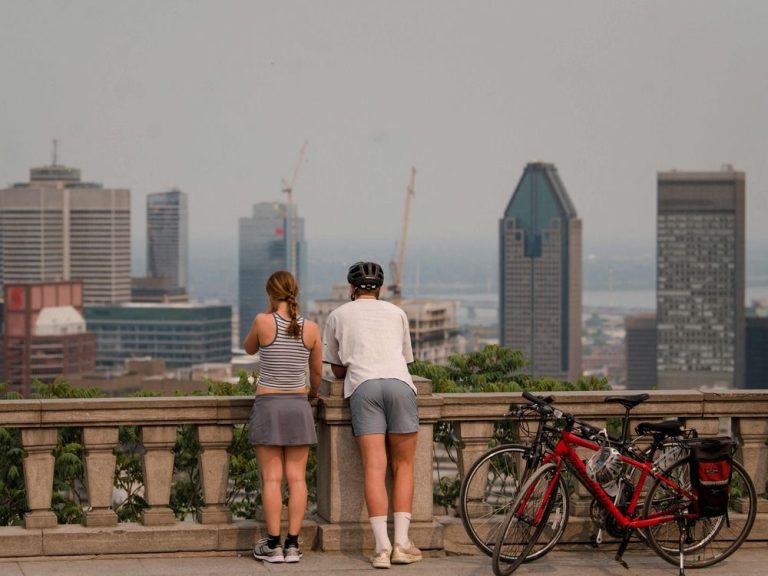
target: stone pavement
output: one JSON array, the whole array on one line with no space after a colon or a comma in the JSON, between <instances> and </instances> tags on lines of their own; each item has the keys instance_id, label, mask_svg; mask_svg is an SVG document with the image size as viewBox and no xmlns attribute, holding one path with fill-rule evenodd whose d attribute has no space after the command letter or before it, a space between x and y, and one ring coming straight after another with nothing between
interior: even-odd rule
<instances>
[{"instance_id":1,"label":"stone pavement","mask_svg":"<svg viewBox=\"0 0 768 576\"><path fill-rule=\"evenodd\" d=\"M170 555L139 557L74 557L27 559L16 561L0 559L0 576L210 576L307 575L316 576L347 575L376 572L390 576L485 576L492 574L490 558L482 556L451 556L427 557L420 563L404 566L394 566L388 571L374 570L363 555L351 553L305 552L303 560L297 564L262 564L248 556ZM657 558L650 550L636 549L624 555L630 569L625 569L612 560L615 548L592 549L585 547L569 550L556 550L543 559L521 567L515 574L545 576L677 576L677 568ZM701 570L689 570L687 574L703 576L762 576L768 573L768 548L763 544L744 547L726 560L712 567Z\"/></svg>"}]
</instances>

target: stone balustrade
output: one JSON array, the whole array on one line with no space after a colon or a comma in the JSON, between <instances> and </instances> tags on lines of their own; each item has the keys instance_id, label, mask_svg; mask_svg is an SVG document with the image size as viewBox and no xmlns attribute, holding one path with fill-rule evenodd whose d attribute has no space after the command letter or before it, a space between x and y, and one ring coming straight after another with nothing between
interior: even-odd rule
<instances>
[{"instance_id":1,"label":"stone balustrade","mask_svg":"<svg viewBox=\"0 0 768 576\"><path fill-rule=\"evenodd\" d=\"M253 399L245 397L178 397L152 398L0 401L0 426L20 429L24 452L24 474L29 511L24 517L24 526L0 527L0 542L4 557L118 553L129 554L184 551L211 552L246 550L265 532L259 521L233 519L225 503L229 475L229 449L234 425L247 422ZM317 515L306 520L302 535L306 545L325 550L370 548L372 544L363 498L361 467L340 380L325 380L316 407L318 429ZM423 548L442 549L451 527L432 516L433 464L432 427L439 420L454 421L463 444L458 454L460 474L485 450L495 421L502 418L511 401L522 401L519 394L432 394L430 381L418 378L420 421L412 531L415 542ZM729 432L741 440L741 458L753 478L759 493L764 493L768 466L768 391L701 392L697 391L653 391L651 400L632 411L637 421L680 417L706 435ZM85 455L85 484L89 505L82 525L59 525L51 507L57 430L67 427L81 428ZM144 478L144 496L149 506L137 523L119 523L111 506L119 426L139 426ZM201 450L199 462L204 504L194 520L178 522L169 506L173 474L173 451L178 425L193 424ZM557 392L557 406L599 424L624 412L620 406L603 404L604 392Z\"/></svg>"}]
</instances>

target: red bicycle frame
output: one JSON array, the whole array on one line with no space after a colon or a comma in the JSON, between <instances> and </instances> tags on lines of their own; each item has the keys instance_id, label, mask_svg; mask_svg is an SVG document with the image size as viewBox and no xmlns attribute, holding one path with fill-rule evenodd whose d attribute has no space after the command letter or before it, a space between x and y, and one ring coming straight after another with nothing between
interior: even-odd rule
<instances>
[{"instance_id":1,"label":"red bicycle frame","mask_svg":"<svg viewBox=\"0 0 768 576\"><path fill-rule=\"evenodd\" d=\"M555 462L556 471L548 486L543 499L544 504L537 512L536 522L540 521L550 497L556 486L564 463L575 473L578 479L615 519L622 529L634 529L645 528L676 520L681 516L663 512L654 514L642 519L633 519L647 478L650 476L691 501L695 500L694 496L674 481L654 470L652 462L636 460L623 454L621 456L622 462L640 470L640 474L625 514L616 506L612 497L604 489L601 484L593 480L588 476L585 464L574 448L581 447L594 451L600 450L601 446L573 434L567 430L561 430L558 442L553 450L544 459L544 463ZM699 516L688 512L686 516L694 518ZM527 500L528 494L521 501Z\"/></svg>"}]
</instances>

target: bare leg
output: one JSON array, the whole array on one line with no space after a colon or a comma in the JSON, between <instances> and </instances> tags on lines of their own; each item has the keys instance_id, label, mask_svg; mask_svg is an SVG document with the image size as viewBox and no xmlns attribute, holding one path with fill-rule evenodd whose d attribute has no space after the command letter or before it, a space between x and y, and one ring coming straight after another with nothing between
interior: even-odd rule
<instances>
[{"instance_id":1,"label":"bare leg","mask_svg":"<svg viewBox=\"0 0 768 576\"><path fill-rule=\"evenodd\" d=\"M417 432L407 434L390 434L388 437L393 475L393 496L394 538L395 544L391 558L391 564L408 564L422 560L422 552L415 547L410 539L409 532L414 491L414 464L417 440Z\"/></svg>"},{"instance_id":2,"label":"bare leg","mask_svg":"<svg viewBox=\"0 0 768 576\"><path fill-rule=\"evenodd\" d=\"M393 512L412 512L414 489L414 465L417 437L417 432L408 434L388 434L388 441L390 449L391 465L393 476Z\"/></svg>"},{"instance_id":3,"label":"bare leg","mask_svg":"<svg viewBox=\"0 0 768 576\"><path fill-rule=\"evenodd\" d=\"M387 458L384 434L371 434L356 437L360 451L364 473L364 494L369 517L387 516L388 510L388 500L385 481L387 466Z\"/></svg>"},{"instance_id":4,"label":"bare leg","mask_svg":"<svg viewBox=\"0 0 768 576\"><path fill-rule=\"evenodd\" d=\"M262 501L267 530L268 534L274 536L280 535L280 520L282 505L282 493L281 489L283 474L283 448L279 446L270 446L256 445L256 452L262 479Z\"/></svg>"},{"instance_id":5,"label":"bare leg","mask_svg":"<svg viewBox=\"0 0 768 576\"><path fill-rule=\"evenodd\" d=\"M288 534L298 535L301 528L307 506L308 494L306 479L306 469L309 451L309 446L288 446L284 448L285 454L285 472L289 491L288 514Z\"/></svg>"}]
</instances>

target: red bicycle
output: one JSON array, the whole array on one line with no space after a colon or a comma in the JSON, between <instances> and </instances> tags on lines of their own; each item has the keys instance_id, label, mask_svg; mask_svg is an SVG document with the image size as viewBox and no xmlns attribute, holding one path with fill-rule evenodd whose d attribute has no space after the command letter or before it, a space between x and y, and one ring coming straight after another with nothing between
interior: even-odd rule
<instances>
[{"instance_id":1,"label":"red bicycle","mask_svg":"<svg viewBox=\"0 0 768 576\"><path fill-rule=\"evenodd\" d=\"M557 498L564 468L588 490L622 539L615 559L626 566L622 558L633 534L637 531L657 554L665 560L678 566L680 576L684 575L684 569L708 566L722 560L739 548L748 535L754 522L756 494L753 483L741 465L731 459L736 443L730 438L692 438L679 441L689 455L661 471L651 458L619 451L596 435L582 438L582 429L572 414L565 413L528 392L522 394L541 414L548 414L554 422L551 426L558 441L543 459L543 465L533 472L520 490L503 523L493 551L493 569L495 576L507 576L525 561L531 560L529 553L539 542ZM663 433L664 424L645 424L645 428ZM581 459L577 447L591 451L591 458ZM746 500L745 513L739 512L739 499Z\"/></svg>"}]
</instances>

